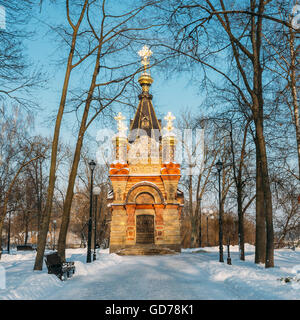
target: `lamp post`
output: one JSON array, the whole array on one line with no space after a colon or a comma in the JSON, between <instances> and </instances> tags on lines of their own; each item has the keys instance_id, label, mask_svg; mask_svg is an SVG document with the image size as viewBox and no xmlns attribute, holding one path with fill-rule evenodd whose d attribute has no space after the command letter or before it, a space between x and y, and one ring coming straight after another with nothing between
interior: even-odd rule
<instances>
[{"instance_id":1,"label":"lamp post","mask_svg":"<svg viewBox=\"0 0 300 320\"><path fill-rule=\"evenodd\" d=\"M230 236L228 236L227 245L227 264L229 265L233 264L231 263L230 250Z\"/></svg>"},{"instance_id":2,"label":"lamp post","mask_svg":"<svg viewBox=\"0 0 300 320\"><path fill-rule=\"evenodd\" d=\"M56 227L56 220L53 221L54 231L53 246L53 250L55 250L55 246L56 240L55 241Z\"/></svg>"},{"instance_id":3,"label":"lamp post","mask_svg":"<svg viewBox=\"0 0 300 320\"><path fill-rule=\"evenodd\" d=\"M11 235L10 237L11 229L11 212L9 212L9 217L8 226L7 243L7 253L10 254L10 239Z\"/></svg>"},{"instance_id":4,"label":"lamp post","mask_svg":"<svg viewBox=\"0 0 300 320\"><path fill-rule=\"evenodd\" d=\"M202 226L201 215L202 217L201 208L201 203L202 199L203 198L199 197L199 247L203 246L202 245Z\"/></svg>"},{"instance_id":5,"label":"lamp post","mask_svg":"<svg viewBox=\"0 0 300 320\"><path fill-rule=\"evenodd\" d=\"M223 168L223 164L219 159L216 165L218 173L219 194L219 262L224 262L223 255L223 245L222 240L223 236L222 223L222 213L221 194L221 172Z\"/></svg>"},{"instance_id":6,"label":"lamp post","mask_svg":"<svg viewBox=\"0 0 300 320\"><path fill-rule=\"evenodd\" d=\"M206 246L209 246L209 239L208 232L209 230L208 225L208 221L209 217L208 214L206 218L207 222L206 220L207 226L207 241Z\"/></svg>"},{"instance_id":7,"label":"lamp post","mask_svg":"<svg viewBox=\"0 0 300 320\"><path fill-rule=\"evenodd\" d=\"M96 164L92 159L89 163L89 165L91 172L91 177L90 196L90 209L88 225L88 237L87 256L87 263L90 263L91 261L91 245L92 227L92 222L93 204L93 177L95 166L96 168Z\"/></svg>"},{"instance_id":8,"label":"lamp post","mask_svg":"<svg viewBox=\"0 0 300 320\"><path fill-rule=\"evenodd\" d=\"M203 211L206 215L207 213L206 217L207 233L207 238L206 245L209 246L209 218L213 219L214 218L213 214L213 210L209 209L211 210L208 210L204 209Z\"/></svg>"},{"instance_id":9,"label":"lamp post","mask_svg":"<svg viewBox=\"0 0 300 320\"><path fill-rule=\"evenodd\" d=\"M95 201L94 220L94 244L93 261L97 260L96 259L96 252L97 234L97 208L98 196L101 192L101 189L99 187L95 187L94 189Z\"/></svg>"}]
</instances>

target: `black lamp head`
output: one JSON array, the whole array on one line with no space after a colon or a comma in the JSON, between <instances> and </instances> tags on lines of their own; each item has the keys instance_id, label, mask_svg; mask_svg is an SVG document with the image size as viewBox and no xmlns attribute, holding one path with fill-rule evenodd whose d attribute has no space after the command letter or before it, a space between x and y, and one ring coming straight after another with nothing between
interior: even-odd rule
<instances>
[{"instance_id":1,"label":"black lamp head","mask_svg":"<svg viewBox=\"0 0 300 320\"><path fill-rule=\"evenodd\" d=\"M95 168L96 166L96 164L94 160L92 160L89 162L89 166L92 172Z\"/></svg>"},{"instance_id":2,"label":"black lamp head","mask_svg":"<svg viewBox=\"0 0 300 320\"><path fill-rule=\"evenodd\" d=\"M216 164L217 170L220 172L223 168L223 164L219 159L218 162Z\"/></svg>"}]
</instances>

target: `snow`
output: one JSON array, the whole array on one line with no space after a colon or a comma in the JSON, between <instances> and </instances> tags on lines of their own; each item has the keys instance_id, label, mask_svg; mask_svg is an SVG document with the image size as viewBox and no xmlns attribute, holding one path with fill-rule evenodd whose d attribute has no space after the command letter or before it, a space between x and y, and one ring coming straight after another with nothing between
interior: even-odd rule
<instances>
[{"instance_id":1,"label":"snow","mask_svg":"<svg viewBox=\"0 0 300 320\"><path fill-rule=\"evenodd\" d=\"M70 300L75 299L150 300L160 299L164 300L215 299L222 300L241 299L245 300L258 299L265 300L300 299L300 282L294 281L287 283L278 279L285 277L295 277L300 271L300 250L281 249L275 251L275 267L267 269L262 265L254 265L254 247L246 244L246 261L239 261L238 256L238 246L231 246L232 265L226 265L227 251L224 245L224 257L225 263L218 262L218 247L212 247L189 249L183 249L181 254L160 256L119 256L115 254L109 254L108 249L98 251L97 260L89 264L85 264L86 256L86 249L67 249L67 260L75 261L76 271L75 275L66 281L62 282L54 275L47 275L47 268L43 266L43 271L32 271L36 252L14 252L10 255L4 254L0 263L0 271L4 268L6 275L6 289L0 289L0 299L32 299L36 300L59 299Z\"/></svg>"}]
</instances>

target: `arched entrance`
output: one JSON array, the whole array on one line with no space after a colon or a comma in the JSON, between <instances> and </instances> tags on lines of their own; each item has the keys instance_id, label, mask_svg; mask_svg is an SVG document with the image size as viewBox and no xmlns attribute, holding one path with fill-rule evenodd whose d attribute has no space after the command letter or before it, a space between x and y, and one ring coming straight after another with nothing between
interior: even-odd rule
<instances>
[{"instance_id":1,"label":"arched entrance","mask_svg":"<svg viewBox=\"0 0 300 320\"><path fill-rule=\"evenodd\" d=\"M135 198L135 202L138 207L136 210L136 244L155 244L154 236L154 232L155 228L154 223L154 219L155 213L153 209L147 208L140 209L139 206L145 207L151 205L155 203L155 199L152 193L151 194L148 189L146 192L142 192L138 194Z\"/></svg>"},{"instance_id":2,"label":"arched entrance","mask_svg":"<svg viewBox=\"0 0 300 320\"><path fill-rule=\"evenodd\" d=\"M154 216L149 214L140 214L136 216L136 244L154 244Z\"/></svg>"}]
</instances>

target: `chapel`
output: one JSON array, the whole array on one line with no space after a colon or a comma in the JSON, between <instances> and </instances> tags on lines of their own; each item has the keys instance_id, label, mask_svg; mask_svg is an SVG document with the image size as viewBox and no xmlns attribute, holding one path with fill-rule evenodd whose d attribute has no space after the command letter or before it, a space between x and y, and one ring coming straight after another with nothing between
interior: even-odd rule
<instances>
[{"instance_id":1,"label":"chapel","mask_svg":"<svg viewBox=\"0 0 300 320\"><path fill-rule=\"evenodd\" d=\"M142 90L139 96L139 103L134 117L130 122L129 133L125 123L125 118L120 112L115 119L118 125L118 132L112 139L114 154L114 161L110 164L109 175L112 185L112 189L108 197L108 205L111 211L110 253L127 254L160 254L181 252L180 219L184 201L184 193L177 188L181 176L180 165L175 162L175 154L177 141L173 125L174 116L169 112L165 118L166 126L162 129L162 122L157 117L152 102L152 96L149 91L153 80L150 74L150 57L152 53L148 46L144 46L138 53L141 58L143 69L138 80Z\"/></svg>"}]
</instances>

